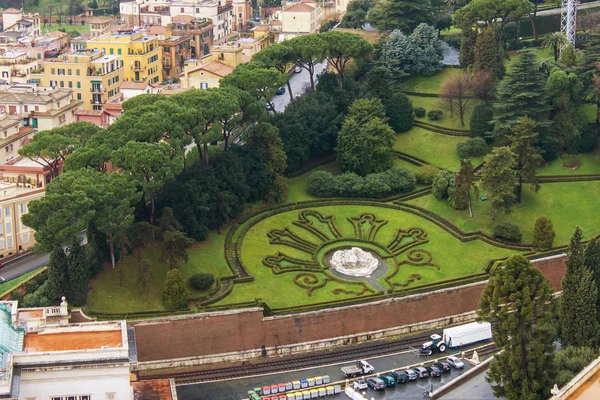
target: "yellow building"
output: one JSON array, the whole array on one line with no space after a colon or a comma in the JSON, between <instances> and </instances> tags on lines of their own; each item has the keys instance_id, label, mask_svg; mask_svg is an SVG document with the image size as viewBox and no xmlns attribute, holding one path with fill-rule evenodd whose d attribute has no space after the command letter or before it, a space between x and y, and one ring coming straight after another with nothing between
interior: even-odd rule
<instances>
[{"instance_id":1,"label":"yellow building","mask_svg":"<svg viewBox=\"0 0 600 400\"><path fill-rule=\"evenodd\" d=\"M283 9L281 13L282 27L282 32L285 36L287 38L308 34L317 33L320 27L321 17L321 9L315 1L311 0L303 0L300 2L288 3Z\"/></svg>"},{"instance_id":2,"label":"yellow building","mask_svg":"<svg viewBox=\"0 0 600 400\"><path fill-rule=\"evenodd\" d=\"M45 60L42 73L31 73L31 83L52 87L67 88L73 90L73 99L83 101L83 108L89 110L102 110L105 103L112 99L117 98L120 94L120 85L123 80L124 74L123 62L118 55L106 55L102 49L85 49L51 59Z\"/></svg>"},{"instance_id":3,"label":"yellow building","mask_svg":"<svg viewBox=\"0 0 600 400\"><path fill-rule=\"evenodd\" d=\"M120 31L117 33L104 35L92 38L87 43L88 49L103 49L107 55L113 55L120 56L124 66L124 81L146 81L147 83L154 84L162 81L162 49L159 45L159 40L157 36L146 35L141 31L137 32L133 31Z\"/></svg>"},{"instance_id":4,"label":"yellow building","mask_svg":"<svg viewBox=\"0 0 600 400\"><path fill-rule=\"evenodd\" d=\"M239 45L236 44L232 45L223 45L211 47L211 53L205 57L199 60L191 60L187 62L184 68L184 72L180 76L181 86L186 89L190 88L205 89L219 87L219 80L233 71L235 67L243 63L243 48Z\"/></svg>"}]
</instances>

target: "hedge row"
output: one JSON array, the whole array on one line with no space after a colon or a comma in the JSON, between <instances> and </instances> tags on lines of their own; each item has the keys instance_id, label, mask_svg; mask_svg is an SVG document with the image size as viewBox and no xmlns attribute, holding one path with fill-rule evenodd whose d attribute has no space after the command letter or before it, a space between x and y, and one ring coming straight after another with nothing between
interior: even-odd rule
<instances>
[{"instance_id":1,"label":"hedge row","mask_svg":"<svg viewBox=\"0 0 600 400\"><path fill-rule=\"evenodd\" d=\"M433 132L449 136L466 137L470 136L470 132L465 130L456 130L442 127L427 123L419 120L415 120L414 125Z\"/></svg>"},{"instance_id":2,"label":"hedge row","mask_svg":"<svg viewBox=\"0 0 600 400\"><path fill-rule=\"evenodd\" d=\"M437 93L426 93L409 91L403 90L399 91L403 93L410 96L421 97L434 98L438 98L449 97L447 96L443 96ZM465 98L473 98L473 96L465 96Z\"/></svg>"},{"instance_id":3,"label":"hedge row","mask_svg":"<svg viewBox=\"0 0 600 400\"><path fill-rule=\"evenodd\" d=\"M397 157L402 159L415 165L419 166L427 164L434 165L420 158L413 156L409 154L394 150L393 152Z\"/></svg>"}]
</instances>

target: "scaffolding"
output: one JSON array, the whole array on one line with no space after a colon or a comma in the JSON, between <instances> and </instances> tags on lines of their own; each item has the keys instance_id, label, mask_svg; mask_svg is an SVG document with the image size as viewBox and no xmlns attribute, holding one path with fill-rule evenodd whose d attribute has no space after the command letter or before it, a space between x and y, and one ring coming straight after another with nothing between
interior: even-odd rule
<instances>
[{"instance_id":1,"label":"scaffolding","mask_svg":"<svg viewBox=\"0 0 600 400\"><path fill-rule=\"evenodd\" d=\"M569 43L575 46L576 34L576 29L577 7L576 0L562 0L561 19L561 32L564 33ZM566 46L561 46L561 52L563 48Z\"/></svg>"}]
</instances>

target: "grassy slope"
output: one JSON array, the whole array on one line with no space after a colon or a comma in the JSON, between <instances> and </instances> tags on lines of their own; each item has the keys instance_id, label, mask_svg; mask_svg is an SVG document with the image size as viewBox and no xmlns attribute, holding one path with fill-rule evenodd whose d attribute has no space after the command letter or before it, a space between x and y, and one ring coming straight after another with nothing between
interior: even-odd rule
<instances>
[{"instance_id":1,"label":"grassy slope","mask_svg":"<svg viewBox=\"0 0 600 400\"><path fill-rule=\"evenodd\" d=\"M444 68L438 73L432 76L416 76L407 78L400 86L401 90L414 92L427 93L438 93L442 82L449 76L463 72L464 70L460 68Z\"/></svg>"},{"instance_id":2,"label":"grassy slope","mask_svg":"<svg viewBox=\"0 0 600 400\"><path fill-rule=\"evenodd\" d=\"M376 238L378 242L387 244L392 238L397 228L421 227L427 231L430 242L420 247L433 253L433 262L441 266L439 271L426 267L402 267L401 277L405 279L412 273L417 272L423 276L418 285L482 272L490 259L511 255L510 251L491 246L479 241L475 241L464 244L450 235L434 224L413 215L396 210L364 206L327 206L316 208L325 216L334 215L337 227L344 237L352 237L354 232L347 218L356 216L366 212L374 213L378 218L388 220L388 224L381 228ZM338 283L328 284L325 288L314 291L311 297L307 297L305 290L293 284L292 279L296 274L291 272L278 275L273 274L269 268L262 265L263 258L269 255L273 255L280 251L288 255L308 260L310 256L298 250L286 246L269 244L267 234L268 230L290 227L294 233L311 242L318 243L317 239L291 224L297 218L300 211L296 210L274 216L260 222L252 227L245 237L242 247L242 259L251 274L255 276L255 282L235 285L232 294L223 300L220 304L250 301L255 298L260 298L266 301L270 307L282 307L333 300L348 297L348 295L332 295L331 289L344 286ZM406 254L401 254L399 260L405 259ZM465 260L464 254L469 254L469 258Z\"/></svg>"},{"instance_id":3,"label":"grassy slope","mask_svg":"<svg viewBox=\"0 0 600 400\"><path fill-rule=\"evenodd\" d=\"M71 25L63 23L62 25L55 23L51 24L42 24L42 33L57 31L60 27L60 29L65 29L66 33L72 34L72 32L76 32L79 34L90 33L90 26L86 24L87 25L75 24Z\"/></svg>"},{"instance_id":4,"label":"grassy slope","mask_svg":"<svg viewBox=\"0 0 600 400\"><path fill-rule=\"evenodd\" d=\"M0 294L3 293L10 292L30 277L38 273L43 267L42 267L24 274L14 279L5 282L1 284L0 285Z\"/></svg>"},{"instance_id":5,"label":"grassy slope","mask_svg":"<svg viewBox=\"0 0 600 400\"><path fill-rule=\"evenodd\" d=\"M544 214L553 221L556 237L553 245L563 245L568 243L569 239L578 224L583 230L586 237L590 238L600 232L600 217L597 212L595 199L600 189L600 180L591 182L557 183L543 184L540 190L536 195L528 186L524 187L522 202L514 206L509 214L497 213L495 221L490 220L490 203L478 200L474 201L474 217L470 218L467 211L454 211L446 201L439 201L430 195L410 201L410 203L423 207L448 220L465 231L473 231L481 229L491 234L491 226L503 222L509 222L519 226L523 234L523 242L531 243L532 239L532 233L536 217Z\"/></svg>"},{"instance_id":6,"label":"grassy slope","mask_svg":"<svg viewBox=\"0 0 600 400\"><path fill-rule=\"evenodd\" d=\"M414 126L411 130L405 133L398 134L394 149L421 158L430 163L443 168L452 168L457 169L460 165L460 159L456 151L456 145L467 140L469 138L444 135L436 133ZM482 157L475 157L470 159L474 166L479 165L483 159Z\"/></svg>"},{"instance_id":7,"label":"grassy slope","mask_svg":"<svg viewBox=\"0 0 600 400\"><path fill-rule=\"evenodd\" d=\"M442 110L444 115L438 120L431 120L426 116L422 118L415 117L415 120L422 121L431 124L446 128L462 130L469 130L469 124L473 106L476 104L474 100L468 100L464 116L464 126L462 125L458 116L456 113L451 117L449 111L445 110L441 99L437 98L412 96L408 96L412 103L413 108L422 107L428 112L431 110Z\"/></svg>"},{"instance_id":8,"label":"grassy slope","mask_svg":"<svg viewBox=\"0 0 600 400\"><path fill-rule=\"evenodd\" d=\"M119 313L147 311L164 310L161 298L161 294L166 274L169 268L166 263L160 261L160 244L156 243L144 250L143 257L152 261L152 274L146 292L137 284L138 268L137 255L130 255L120 261L114 270L109 266L90 282L93 288L90 292L87 307L90 312ZM211 272L215 277L231 275L231 272L223 255L225 233L219 235L212 231L205 242L198 243L188 249L189 259L188 263L181 266L180 269L185 279L197 272ZM123 286L119 285L119 272L122 267L125 271ZM191 296L202 295L199 291L191 290Z\"/></svg>"},{"instance_id":9,"label":"grassy slope","mask_svg":"<svg viewBox=\"0 0 600 400\"><path fill-rule=\"evenodd\" d=\"M572 175L595 174L600 174L600 149L596 148L593 152L589 153L565 156L553 161L549 164L542 168L538 169L537 174L541 176L548 175ZM567 169L562 166L567 157L573 157L578 158L581 162L581 166L576 169Z\"/></svg>"}]
</instances>

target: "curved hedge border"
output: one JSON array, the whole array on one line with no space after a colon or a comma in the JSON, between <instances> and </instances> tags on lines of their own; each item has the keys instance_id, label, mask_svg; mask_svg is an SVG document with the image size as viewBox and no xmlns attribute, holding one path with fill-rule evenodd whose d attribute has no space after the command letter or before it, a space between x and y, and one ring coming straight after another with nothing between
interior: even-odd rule
<instances>
[{"instance_id":1,"label":"curved hedge border","mask_svg":"<svg viewBox=\"0 0 600 400\"><path fill-rule=\"evenodd\" d=\"M449 136L464 137L470 137L470 131L466 130L459 130L448 128L446 128L432 124L419 120L414 120L414 125L421 128L437 133Z\"/></svg>"}]
</instances>

